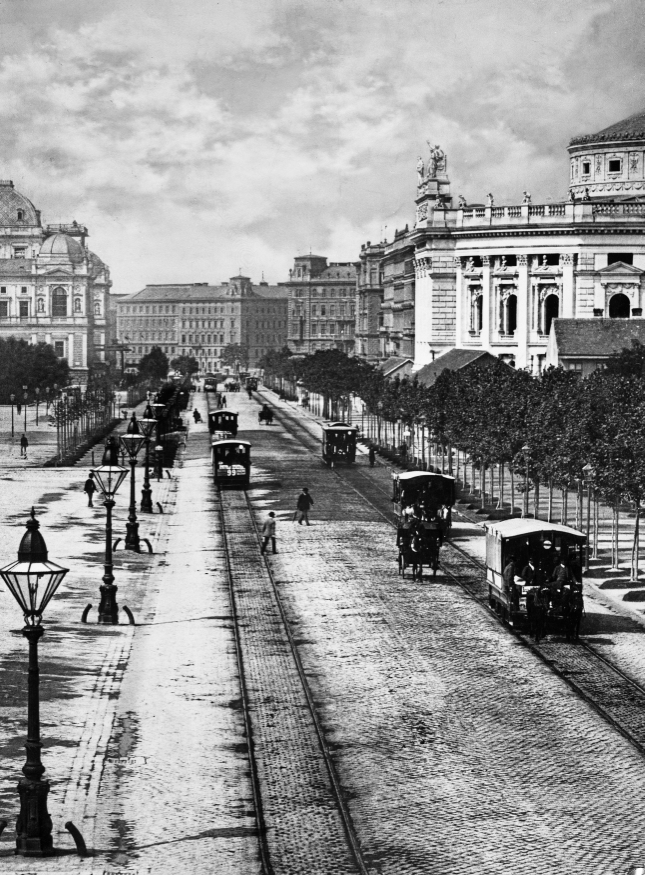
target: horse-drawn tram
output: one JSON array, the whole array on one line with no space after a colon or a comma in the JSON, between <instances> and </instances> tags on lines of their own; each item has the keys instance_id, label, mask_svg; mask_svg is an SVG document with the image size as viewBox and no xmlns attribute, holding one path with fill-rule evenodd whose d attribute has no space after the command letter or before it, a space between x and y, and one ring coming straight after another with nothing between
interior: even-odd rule
<instances>
[{"instance_id":1,"label":"horse-drawn tram","mask_svg":"<svg viewBox=\"0 0 645 875\"><path fill-rule=\"evenodd\" d=\"M215 437L223 439L231 435L236 436L238 429L238 413L227 409L219 409L208 414L209 432Z\"/></svg>"},{"instance_id":2,"label":"horse-drawn tram","mask_svg":"<svg viewBox=\"0 0 645 875\"><path fill-rule=\"evenodd\" d=\"M214 439L211 446L211 455L213 474L215 484L224 487L237 487L245 489L249 488L251 463L250 458L251 445L248 441L229 439L220 440Z\"/></svg>"},{"instance_id":3,"label":"horse-drawn tram","mask_svg":"<svg viewBox=\"0 0 645 875\"><path fill-rule=\"evenodd\" d=\"M322 427L323 436L322 441L322 458L331 467L339 463L351 464L355 462L356 452L357 428L342 422L333 422Z\"/></svg>"},{"instance_id":4,"label":"horse-drawn tram","mask_svg":"<svg viewBox=\"0 0 645 875\"><path fill-rule=\"evenodd\" d=\"M582 588L582 572L583 552L586 541L585 535L576 529L537 519L514 519L486 524L486 572L490 605L502 618L513 625L526 628L538 640L548 631L564 630L567 637L577 638L583 609Z\"/></svg>"},{"instance_id":5,"label":"horse-drawn tram","mask_svg":"<svg viewBox=\"0 0 645 875\"><path fill-rule=\"evenodd\" d=\"M455 482L453 477L434 473L413 471L399 474L393 473L393 500L397 521L397 539L399 572L403 577L407 568L411 566L413 579L422 579L424 565L431 568L435 577L439 566L439 554L444 538L451 526L451 510L455 497Z\"/></svg>"}]
</instances>

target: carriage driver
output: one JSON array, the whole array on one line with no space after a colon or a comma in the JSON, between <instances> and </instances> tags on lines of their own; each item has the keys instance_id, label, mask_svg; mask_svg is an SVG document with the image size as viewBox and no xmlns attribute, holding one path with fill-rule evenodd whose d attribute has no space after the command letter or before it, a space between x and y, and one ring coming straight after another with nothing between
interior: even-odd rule
<instances>
[{"instance_id":1,"label":"carriage driver","mask_svg":"<svg viewBox=\"0 0 645 875\"><path fill-rule=\"evenodd\" d=\"M519 603L519 593L515 584L516 570L516 562L514 554L508 556L502 575L503 588L512 603L517 606Z\"/></svg>"}]
</instances>

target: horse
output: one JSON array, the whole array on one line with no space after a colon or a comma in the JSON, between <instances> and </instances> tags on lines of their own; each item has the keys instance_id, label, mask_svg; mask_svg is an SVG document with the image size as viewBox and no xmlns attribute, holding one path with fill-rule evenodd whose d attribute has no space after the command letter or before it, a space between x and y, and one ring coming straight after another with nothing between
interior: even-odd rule
<instances>
[{"instance_id":1,"label":"horse","mask_svg":"<svg viewBox=\"0 0 645 875\"><path fill-rule=\"evenodd\" d=\"M267 425L271 425L273 421L273 415L272 410L267 406L269 405L264 405L262 409L259 412L258 416L259 424L266 422Z\"/></svg>"},{"instance_id":2,"label":"horse","mask_svg":"<svg viewBox=\"0 0 645 875\"><path fill-rule=\"evenodd\" d=\"M574 641L578 640L581 620L584 613L584 605L581 585L575 585L570 588L566 588L563 600L563 615L566 639L568 641Z\"/></svg>"},{"instance_id":3,"label":"horse","mask_svg":"<svg viewBox=\"0 0 645 875\"><path fill-rule=\"evenodd\" d=\"M527 616L529 629L529 633L537 643L546 635L546 623L549 609L551 592L547 587L534 588L527 593Z\"/></svg>"}]
</instances>

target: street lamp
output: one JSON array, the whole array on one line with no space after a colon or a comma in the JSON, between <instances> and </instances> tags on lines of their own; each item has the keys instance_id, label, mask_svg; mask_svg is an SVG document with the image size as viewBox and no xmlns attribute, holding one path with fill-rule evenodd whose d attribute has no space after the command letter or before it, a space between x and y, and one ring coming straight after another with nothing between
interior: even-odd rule
<instances>
[{"instance_id":1,"label":"street lamp","mask_svg":"<svg viewBox=\"0 0 645 875\"><path fill-rule=\"evenodd\" d=\"M11 408L11 412L12 430L12 437L14 437L14 405L15 397L16 397L14 393L10 393Z\"/></svg>"},{"instance_id":2,"label":"street lamp","mask_svg":"<svg viewBox=\"0 0 645 875\"><path fill-rule=\"evenodd\" d=\"M16 823L16 853L25 856L47 856L53 854L52 823L47 807L47 798L50 786L48 781L41 778L45 771L40 755L42 744L40 739L38 643L44 632L41 623L43 612L69 570L48 560L47 548L32 507L31 516L26 525L27 530L20 543L17 560L0 569L0 575L22 610L26 624L22 631L29 645L27 740L26 745L26 762L22 769L24 777L19 780L20 813Z\"/></svg>"},{"instance_id":3,"label":"street lamp","mask_svg":"<svg viewBox=\"0 0 645 875\"><path fill-rule=\"evenodd\" d=\"M156 458L155 459L155 466L157 470L157 479L159 480L162 475L161 464L163 446L161 446L162 439L161 430L161 421L163 414L166 409L166 405L160 402L156 402L151 405L156 418L156 436L157 444L155 447Z\"/></svg>"},{"instance_id":4,"label":"street lamp","mask_svg":"<svg viewBox=\"0 0 645 875\"><path fill-rule=\"evenodd\" d=\"M116 601L117 587L114 583L112 556L112 509L115 503L114 497L118 489L127 475L127 469L118 464L119 444L115 436L111 436L106 441L105 450L101 466L93 471L95 480L105 499L104 504L107 510L106 523L106 543L103 584L100 588L101 598L99 607L98 622L104 624L118 624L118 605Z\"/></svg>"},{"instance_id":5,"label":"street lamp","mask_svg":"<svg viewBox=\"0 0 645 875\"><path fill-rule=\"evenodd\" d=\"M39 394L40 390L37 386L34 391L35 391L36 399L36 426L40 425L39 424Z\"/></svg>"},{"instance_id":6,"label":"street lamp","mask_svg":"<svg viewBox=\"0 0 645 875\"><path fill-rule=\"evenodd\" d=\"M588 493L587 498L587 512L586 535L587 537L585 549L585 572L589 572L589 551L590 529L591 503L593 479L595 472L590 463L587 463L582 469L584 480L587 486Z\"/></svg>"},{"instance_id":7,"label":"street lamp","mask_svg":"<svg viewBox=\"0 0 645 875\"><path fill-rule=\"evenodd\" d=\"M142 512L152 513L153 509L151 495L152 491L150 486L149 471L149 460L150 440L156 426L157 422L149 402L145 409L143 418L139 422L139 426L143 433L145 438L144 484L143 484L140 508Z\"/></svg>"},{"instance_id":8,"label":"street lamp","mask_svg":"<svg viewBox=\"0 0 645 875\"><path fill-rule=\"evenodd\" d=\"M24 396L24 431L26 435L27 429L27 406L28 392L27 394L28 386L26 385L23 386Z\"/></svg>"},{"instance_id":9,"label":"street lamp","mask_svg":"<svg viewBox=\"0 0 645 875\"><path fill-rule=\"evenodd\" d=\"M128 455L131 472L130 493L130 503L125 544L125 549L140 552L140 545L136 512L135 493L135 472L137 456L146 438L141 432L134 411L125 434L121 436L121 443Z\"/></svg>"},{"instance_id":10,"label":"street lamp","mask_svg":"<svg viewBox=\"0 0 645 875\"><path fill-rule=\"evenodd\" d=\"M163 476L163 445L157 444L155 447L155 466L156 470L157 480L158 482Z\"/></svg>"},{"instance_id":11,"label":"street lamp","mask_svg":"<svg viewBox=\"0 0 645 875\"><path fill-rule=\"evenodd\" d=\"M525 465L524 484L524 496L522 517L524 518L528 517L528 474L529 454L531 449L529 445L527 444L521 448Z\"/></svg>"}]
</instances>

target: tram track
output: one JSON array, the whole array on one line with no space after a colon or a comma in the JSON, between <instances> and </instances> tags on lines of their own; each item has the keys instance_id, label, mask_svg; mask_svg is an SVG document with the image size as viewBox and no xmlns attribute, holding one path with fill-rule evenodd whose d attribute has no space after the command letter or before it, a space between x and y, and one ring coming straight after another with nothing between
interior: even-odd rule
<instances>
[{"instance_id":1,"label":"tram track","mask_svg":"<svg viewBox=\"0 0 645 875\"><path fill-rule=\"evenodd\" d=\"M296 640L269 562L259 549L261 538L246 491L220 489L218 506L222 542L226 563L244 724L263 875L300 875L303 871L345 875L369 875L316 707L314 694L301 660Z\"/></svg>"},{"instance_id":2,"label":"tram track","mask_svg":"<svg viewBox=\"0 0 645 875\"><path fill-rule=\"evenodd\" d=\"M505 623L489 605L485 566L452 541L446 541L442 550L441 569L445 576L476 602L523 646L531 651L579 697L583 700L638 750L645 757L645 686L627 674L588 642L581 638L576 642L568 642L559 637L544 639L538 644L523 631ZM394 514L383 507L391 502L388 492L357 468L342 469L335 467L332 472L365 500L393 529L396 524ZM274 413L282 426L313 454L318 455L319 447L309 430L283 408L274 408Z\"/></svg>"}]
</instances>

